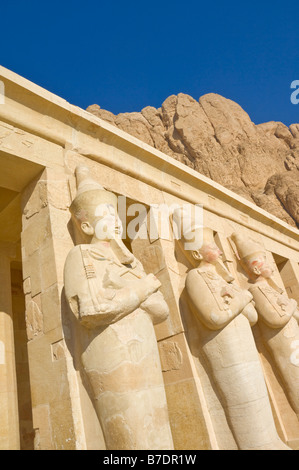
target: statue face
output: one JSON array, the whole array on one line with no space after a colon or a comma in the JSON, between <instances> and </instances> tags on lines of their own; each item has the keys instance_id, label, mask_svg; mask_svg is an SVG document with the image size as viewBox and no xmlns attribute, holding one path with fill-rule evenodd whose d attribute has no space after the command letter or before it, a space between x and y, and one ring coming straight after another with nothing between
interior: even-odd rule
<instances>
[{"instance_id":1,"label":"statue face","mask_svg":"<svg viewBox=\"0 0 299 470\"><path fill-rule=\"evenodd\" d=\"M222 254L221 250L219 249L217 245L212 243L213 244L203 245L203 246L201 250L201 255L202 253L203 258L206 262L213 263L217 261L218 259Z\"/></svg>"},{"instance_id":2,"label":"statue face","mask_svg":"<svg viewBox=\"0 0 299 470\"><path fill-rule=\"evenodd\" d=\"M211 243L209 244L205 244L199 249L195 251L193 251L193 256L195 259L202 260L209 263L215 263L223 253L221 251L215 243Z\"/></svg>"},{"instance_id":3,"label":"statue face","mask_svg":"<svg viewBox=\"0 0 299 470\"><path fill-rule=\"evenodd\" d=\"M265 278L269 278L271 277L273 273L273 269L270 267L266 257L266 255L261 253L261 254L256 255L253 259L250 260L249 266L251 271L258 276L261 276Z\"/></svg>"},{"instance_id":4,"label":"statue face","mask_svg":"<svg viewBox=\"0 0 299 470\"><path fill-rule=\"evenodd\" d=\"M122 223L112 204L101 204L96 208L95 217L93 224L94 229L96 238L100 240L111 240L117 238L121 238L123 231Z\"/></svg>"}]
</instances>

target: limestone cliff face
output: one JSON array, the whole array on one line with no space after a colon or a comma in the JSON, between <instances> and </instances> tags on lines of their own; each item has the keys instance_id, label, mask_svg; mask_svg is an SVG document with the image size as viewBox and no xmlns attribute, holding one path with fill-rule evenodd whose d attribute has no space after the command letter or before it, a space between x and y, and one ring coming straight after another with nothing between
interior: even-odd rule
<instances>
[{"instance_id":1,"label":"limestone cliff face","mask_svg":"<svg viewBox=\"0 0 299 470\"><path fill-rule=\"evenodd\" d=\"M103 119L185 164L251 201L293 226L299 225L299 124L293 124L289 128L280 122L271 122L255 125L244 110L236 103L217 94L206 94L197 101L188 95L180 93L167 98L159 109L147 106L141 112L123 113L116 115L95 105L89 106L86 110Z\"/></svg>"}]
</instances>

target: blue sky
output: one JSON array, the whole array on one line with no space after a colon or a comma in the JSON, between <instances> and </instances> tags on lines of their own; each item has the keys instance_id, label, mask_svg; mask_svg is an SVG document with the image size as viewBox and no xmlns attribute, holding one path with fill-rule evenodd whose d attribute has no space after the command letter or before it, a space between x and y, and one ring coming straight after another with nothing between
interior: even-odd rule
<instances>
[{"instance_id":1,"label":"blue sky","mask_svg":"<svg viewBox=\"0 0 299 470\"><path fill-rule=\"evenodd\" d=\"M83 2L56 0L48 2L6 0L6 4L0 6L0 64L84 109L89 105L96 103L114 113L137 111L148 105L158 107L171 94L186 93L197 99L208 92L218 93L237 102L248 112L253 122L280 121L288 125L299 122L299 105L291 104L291 82L299 79L299 1L225 1L153 0L149 2L87 0Z\"/></svg>"}]
</instances>

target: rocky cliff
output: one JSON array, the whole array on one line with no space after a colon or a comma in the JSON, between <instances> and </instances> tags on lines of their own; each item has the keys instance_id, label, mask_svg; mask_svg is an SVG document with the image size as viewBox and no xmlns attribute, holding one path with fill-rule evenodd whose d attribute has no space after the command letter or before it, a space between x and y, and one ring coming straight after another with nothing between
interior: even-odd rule
<instances>
[{"instance_id":1,"label":"rocky cliff","mask_svg":"<svg viewBox=\"0 0 299 470\"><path fill-rule=\"evenodd\" d=\"M289 128L280 122L271 122L255 125L245 111L236 103L217 94L206 94L197 101L188 95L180 93L167 98L159 109L147 106L141 112L123 113L116 115L95 105L89 106L86 110L103 119L185 164L251 201L293 226L299 226L299 124L293 124Z\"/></svg>"}]
</instances>

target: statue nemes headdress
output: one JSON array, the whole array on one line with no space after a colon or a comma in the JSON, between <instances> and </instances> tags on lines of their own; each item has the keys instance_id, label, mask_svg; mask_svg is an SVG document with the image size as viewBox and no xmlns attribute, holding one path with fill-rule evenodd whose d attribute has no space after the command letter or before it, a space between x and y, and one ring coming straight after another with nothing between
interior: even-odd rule
<instances>
[{"instance_id":1,"label":"statue nemes headdress","mask_svg":"<svg viewBox=\"0 0 299 470\"><path fill-rule=\"evenodd\" d=\"M99 183L92 179L89 168L85 166L78 166L75 171L77 186L77 194L70 207L70 211L74 218L81 223L89 220L95 216L96 210L101 204L112 205L117 213L117 196L113 193L104 189Z\"/></svg>"},{"instance_id":2,"label":"statue nemes headdress","mask_svg":"<svg viewBox=\"0 0 299 470\"><path fill-rule=\"evenodd\" d=\"M238 234L234 232L230 237L236 246L237 252L236 254L239 260L245 263L249 261L255 257L261 255L265 255L265 251L262 246L250 238L243 235Z\"/></svg>"},{"instance_id":3,"label":"statue nemes headdress","mask_svg":"<svg viewBox=\"0 0 299 470\"><path fill-rule=\"evenodd\" d=\"M200 251L209 245L217 247L214 237L214 232L212 228L203 226L197 222L192 211L186 211L185 213L183 208L179 208L174 211L172 219L174 224L176 224L181 235L180 245L186 256L193 266L198 264L198 260L200 259ZM223 263L220 257L215 264L217 273L228 282L232 282L234 278ZM197 256L193 253L197 251Z\"/></svg>"}]
</instances>

